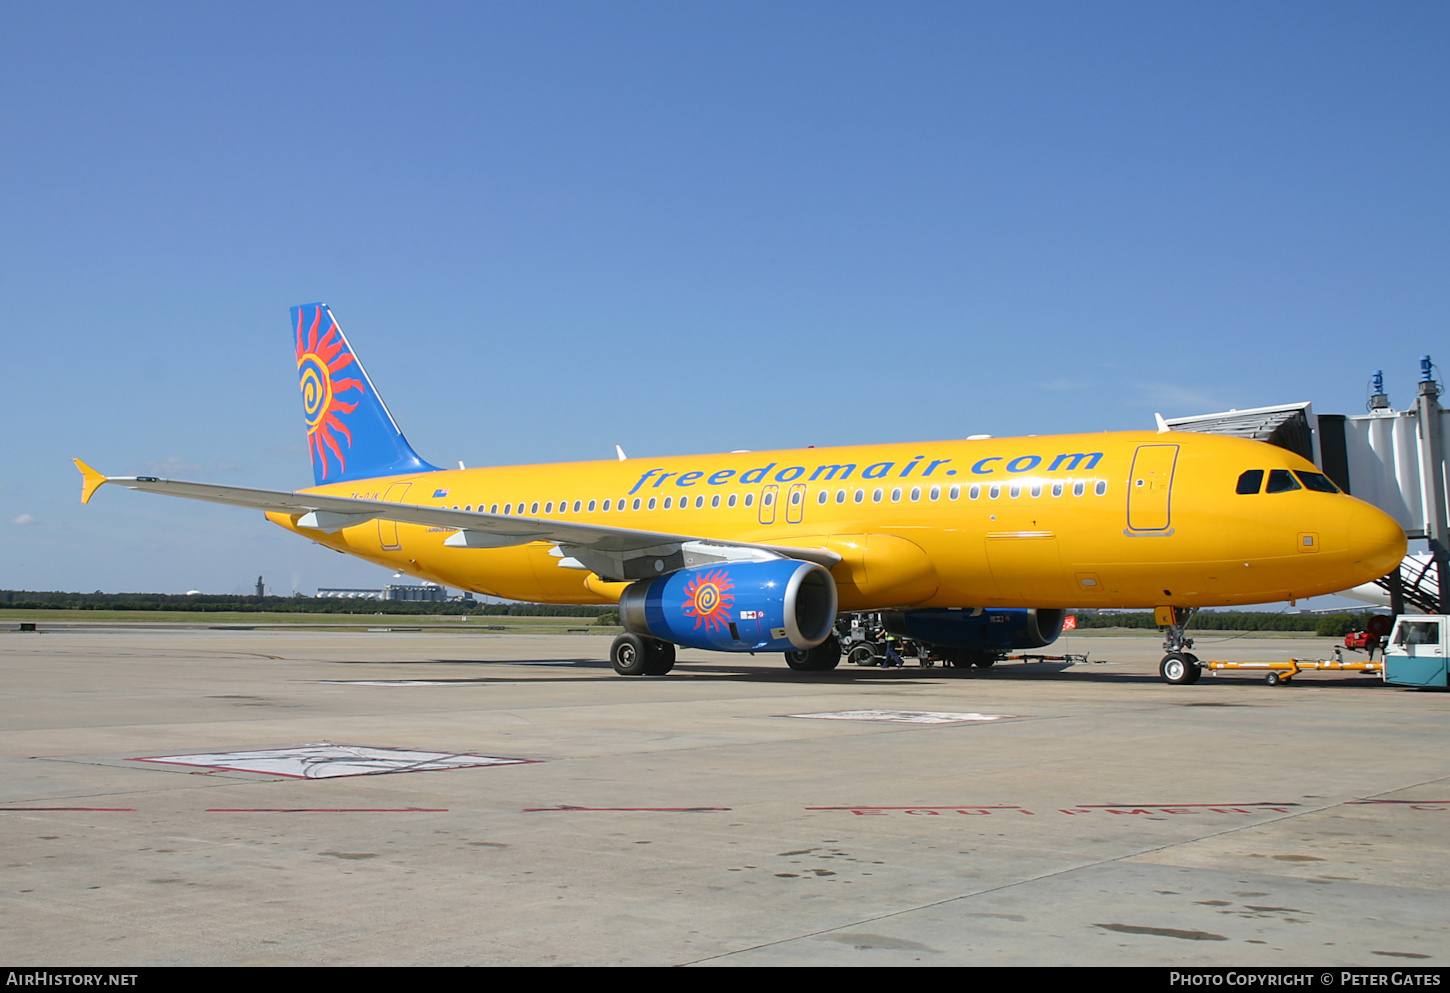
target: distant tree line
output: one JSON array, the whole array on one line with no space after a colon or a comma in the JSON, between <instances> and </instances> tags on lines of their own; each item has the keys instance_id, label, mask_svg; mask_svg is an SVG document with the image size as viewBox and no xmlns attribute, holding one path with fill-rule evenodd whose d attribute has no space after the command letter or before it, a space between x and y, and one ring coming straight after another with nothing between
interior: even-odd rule
<instances>
[{"instance_id":1,"label":"distant tree line","mask_svg":"<svg viewBox=\"0 0 1450 993\"><path fill-rule=\"evenodd\" d=\"M522 603L484 603L468 600L425 602L331 598L194 594L190 595L172 595L155 593L88 593L46 592L0 590L0 607L22 609L219 612L246 612L415 615L468 613L483 616L592 617L617 609L613 606L561 605Z\"/></svg>"},{"instance_id":2,"label":"distant tree line","mask_svg":"<svg viewBox=\"0 0 1450 993\"><path fill-rule=\"evenodd\" d=\"M562 605L523 603L485 603L469 600L427 602L332 598L196 594L176 595L153 593L79 593L0 590L0 607L20 609L282 613L427 615L468 613L480 616L591 617L606 625L618 623L618 607L598 605ZM1323 637L1341 637L1351 631L1365 629L1372 612L1321 615L1251 611L1200 611L1191 621L1190 630L1217 631L1312 631ZM1156 629L1152 611L1116 613L1082 610L1076 612L1078 629Z\"/></svg>"},{"instance_id":3,"label":"distant tree line","mask_svg":"<svg viewBox=\"0 0 1450 993\"><path fill-rule=\"evenodd\" d=\"M1255 611L1199 611L1189 625L1190 630L1220 631L1313 631L1316 635L1326 637L1341 637L1351 631L1364 630L1373 614L1369 612L1320 615L1275 613ZM1077 629L1127 628L1132 629L1152 629L1157 627L1153 612L1108 613L1091 611L1077 613Z\"/></svg>"}]
</instances>

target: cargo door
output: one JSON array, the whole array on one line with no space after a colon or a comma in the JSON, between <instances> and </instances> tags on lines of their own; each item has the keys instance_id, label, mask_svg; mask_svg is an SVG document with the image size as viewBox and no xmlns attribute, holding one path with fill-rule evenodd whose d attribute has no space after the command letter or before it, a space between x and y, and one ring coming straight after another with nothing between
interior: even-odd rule
<instances>
[{"instance_id":1,"label":"cargo door","mask_svg":"<svg viewBox=\"0 0 1450 993\"><path fill-rule=\"evenodd\" d=\"M1127 526L1130 531L1165 531L1171 527L1171 490L1179 445L1162 444L1138 446L1129 479Z\"/></svg>"},{"instance_id":2,"label":"cargo door","mask_svg":"<svg viewBox=\"0 0 1450 993\"><path fill-rule=\"evenodd\" d=\"M1029 607L1055 605L1074 595L1063 567L1058 542L1053 531L1033 531L989 532L986 537L986 551L991 574L1007 605Z\"/></svg>"},{"instance_id":3,"label":"cargo door","mask_svg":"<svg viewBox=\"0 0 1450 993\"><path fill-rule=\"evenodd\" d=\"M398 522L390 520L378 519L378 531L381 548L388 551L401 549L398 533ZM400 503L404 502L404 496L412 484L408 482L391 484L383 497L383 502Z\"/></svg>"}]
</instances>

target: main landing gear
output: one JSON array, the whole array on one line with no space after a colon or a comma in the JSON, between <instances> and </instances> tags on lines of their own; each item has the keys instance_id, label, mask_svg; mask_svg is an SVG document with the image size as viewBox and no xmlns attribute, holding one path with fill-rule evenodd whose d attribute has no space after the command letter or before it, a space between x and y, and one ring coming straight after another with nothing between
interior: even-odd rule
<instances>
[{"instance_id":1,"label":"main landing gear","mask_svg":"<svg viewBox=\"0 0 1450 993\"><path fill-rule=\"evenodd\" d=\"M1165 634L1164 649L1166 653L1160 664L1160 677L1166 682L1173 685L1192 685L1198 681L1203 670L1198 658L1189 651L1193 646L1193 639L1186 637L1184 631L1198 608L1159 607L1155 609L1155 619Z\"/></svg>"},{"instance_id":2,"label":"main landing gear","mask_svg":"<svg viewBox=\"0 0 1450 993\"><path fill-rule=\"evenodd\" d=\"M676 651L675 644L626 632L617 637L612 644L610 655L611 662L616 673L627 676L648 675L664 675L670 672L675 662Z\"/></svg>"},{"instance_id":3,"label":"main landing gear","mask_svg":"<svg viewBox=\"0 0 1450 993\"><path fill-rule=\"evenodd\" d=\"M812 672L835 670L841 659L842 651L840 640L833 633L818 645L810 649L785 653L786 662L792 670Z\"/></svg>"}]
</instances>

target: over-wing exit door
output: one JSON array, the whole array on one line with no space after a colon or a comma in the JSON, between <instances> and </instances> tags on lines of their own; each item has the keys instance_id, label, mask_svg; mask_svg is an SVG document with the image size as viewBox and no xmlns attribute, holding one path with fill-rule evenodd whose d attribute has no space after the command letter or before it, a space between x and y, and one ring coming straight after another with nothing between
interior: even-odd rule
<instances>
[{"instance_id":1,"label":"over-wing exit door","mask_svg":"<svg viewBox=\"0 0 1450 993\"><path fill-rule=\"evenodd\" d=\"M1136 451L1130 476L1127 514L1129 531L1161 531L1169 528L1171 521L1171 489L1179 445L1140 445Z\"/></svg>"}]
</instances>

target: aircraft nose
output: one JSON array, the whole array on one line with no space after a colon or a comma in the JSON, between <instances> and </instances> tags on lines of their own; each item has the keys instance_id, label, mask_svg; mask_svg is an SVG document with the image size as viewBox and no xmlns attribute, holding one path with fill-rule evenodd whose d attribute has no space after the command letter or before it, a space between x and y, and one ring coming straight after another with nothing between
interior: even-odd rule
<instances>
[{"instance_id":1,"label":"aircraft nose","mask_svg":"<svg viewBox=\"0 0 1450 993\"><path fill-rule=\"evenodd\" d=\"M1350 516L1348 543L1353 563L1357 566L1363 564L1368 579L1375 579L1388 574L1398 568L1406 553L1407 541L1403 529L1392 517L1375 507L1364 505Z\"/></svg>"}]
</instances>

